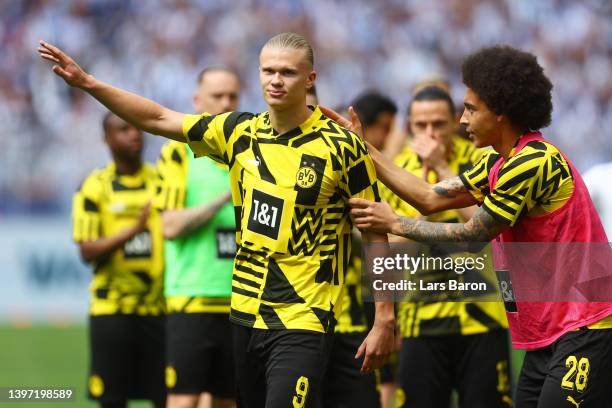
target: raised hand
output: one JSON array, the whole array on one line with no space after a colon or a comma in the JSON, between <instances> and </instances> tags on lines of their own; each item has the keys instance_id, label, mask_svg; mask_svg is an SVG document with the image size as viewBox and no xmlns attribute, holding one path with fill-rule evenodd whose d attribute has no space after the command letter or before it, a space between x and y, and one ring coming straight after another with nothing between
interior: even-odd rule
<instances>
[{"instance_id":1,"label":"raised hand","mask_svg":"<svg viewBox=\"0 0 612 408\"><path fill-rule=\"evenodd\" d=\"M67 54L57 47L42 40L39 43L40 45L37 50L40 56L45 59L55 63L52 69L55 74L59 76L69 85L75 87L83 88L91 81L92 77L86 72Z\"/></svg>"},{"instance_id":2,"label":"raised hand","mask_svg":"<svg viewBox=\"0 0 612 408\"><path fill-rule=\"evenodd\" d=\"M171 110L148 99L100 81L85 71L68 55L57 47L41 40L37 50L41 58L55 63L52 69L54 73L63 79L68 85L79 88L88 93L111 111L126 121L147 132L163 136L181 142L186 142L182 130L182 125L184 114Z\"/></svg>"},{"instance_id":3,"label":"raised hand","mask_svg":"<svg viewBox=\"0 0 612 408\"><path fill-rule=\"evenodd\" d=\"M415 135L412 140L411 146L414 151L423 161L427 165L432 168L435 168L446 163L448 154L446 145L442 140L425 135Z\"/></svg>"},{"instance_id":4,"label":"raised hand","mask_svg":"<svg viewBox=\"0 0 612 408\"><path fill-rule=\"evenodd\" d=\"M320 109L326 116L335 121L343 127L348 129L358 135L363 139L363 128L358 116L351 105L348 110L350 116L350 120L344 117L340 114L332 109L325 107L321 106Z\"/></svg>"}]
</instances>

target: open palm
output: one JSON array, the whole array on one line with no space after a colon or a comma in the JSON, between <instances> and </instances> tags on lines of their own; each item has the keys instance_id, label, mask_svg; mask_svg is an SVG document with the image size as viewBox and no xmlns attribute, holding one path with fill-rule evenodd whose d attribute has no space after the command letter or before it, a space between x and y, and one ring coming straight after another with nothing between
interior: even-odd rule
<instances>
[{"instance_id":1,"label":"open palm","mask_svg":"<svg viewBox=\"0 0 612 408\"><path fill-rule=\"evenodd\" d=\"M40 56L45 59L55 63L52 69L54 73L62 78L68 85L76 87L84 87L90 77L72 58L57 47L53 45L41 40L40 45L37 50Z\"/></svg>"}]
</instances>

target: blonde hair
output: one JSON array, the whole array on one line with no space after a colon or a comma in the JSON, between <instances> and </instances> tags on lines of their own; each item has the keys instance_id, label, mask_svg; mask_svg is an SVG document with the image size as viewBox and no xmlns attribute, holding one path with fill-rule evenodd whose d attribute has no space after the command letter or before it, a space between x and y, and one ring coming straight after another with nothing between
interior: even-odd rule
<instances>
[{"instance_id":1,"label":"blonde hair","mask_svg":"<svg viewBox=\"0 0 612 408\"><path fill-rule=\"evenodd\" d=\"M287 48L292 49L299 50L303 50L306 52L307 58L312 67L314 64L314 55L313 50L306 38L301 35L295 33L289 32L285 32L277 35L269 39L264 46L265 47Z\"/></svg>"}]
</instances>

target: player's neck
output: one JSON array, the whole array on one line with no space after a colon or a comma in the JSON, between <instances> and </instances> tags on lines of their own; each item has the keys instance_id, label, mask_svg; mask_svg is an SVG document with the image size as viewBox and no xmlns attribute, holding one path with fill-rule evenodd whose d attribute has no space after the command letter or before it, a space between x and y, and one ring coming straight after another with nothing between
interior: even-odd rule
<instances>
[{"instance_id":1,"label":"player's neck","mask_svg":"<svg viewBox=\"0 0 612 408\"><path fill-rule=\"evenodd\" d=\"M142 161L138 160L139 161L128 161L117 159L115 157L114 161L117 174L124 175L132 175L137 173L141 169L142 165Z\"/></svg>"},{"instance_id":2,"label":"player's neck","mask_svg":"<svg viewBox=\"0 0 612 408\"><path fill-rule=\"evenodd\" d=\"M500 129L501 136L498 143L493 146L494 150L500 154L505 160L509 157L511 153L513 148L517 145L518 141L523 134L523 132L517 130L511 127L507 126Z\"/></svg>"},{"instance_id":3,"label":"player's neck","mask_svg":"<svg viewBox=\"0 0 612 408\"><path fill-rule=\"evenodd\" d=\"M270 106L269 111L271 126L281 135L297 127L308 119L313 112L303 103L294 107L284 107L280 109Z\"/></svg>"}]
</instances>

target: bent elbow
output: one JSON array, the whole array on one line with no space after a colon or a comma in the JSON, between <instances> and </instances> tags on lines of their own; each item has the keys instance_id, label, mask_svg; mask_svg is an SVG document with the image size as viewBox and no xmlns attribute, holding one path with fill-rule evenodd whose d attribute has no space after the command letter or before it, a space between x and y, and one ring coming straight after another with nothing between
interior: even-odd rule
<instances>
[{"instance_id":1,"label":"bent elbow","mask_svg":"<svg viewBox=\"0 0 612 408\"><path fill-rule=\"evenodd\" d=\"M162 217L162 234L164 239L168 240L172 240L180 237L182 233L181 229L179 227L175 221L170 217L168 217L165 213Z\"/></svg>"},{"instance_id":2,"label":"bent elbow","mask_svg":"<svg viewBox=\"0 0 612 408\"><path fill-rule=\"evenodd\" d=\"M162 234L164 239L168 240L172 240L178 238L180 235L178 229L173 226L171 226L164 224L162 227Z\"/></svg>"},{"instance_id":3,"label":"bent elbow","mask_svg":"<svg viewBox=\"0 0 612 408\"><path fill-rule=\"evenodd\" d=\"M425 216L429 216L435 213L436 211L429 207L428 207L423 206L418 209L421 214Z\"/></svg>"},{"instance_id":4,"label":"bent elbow","mask_svg":"<svg viewBox=\"0 0 612 408\"><path fill-rule=\"evenodd\" d=\"M429 216L435 214L435 213L440 211L437 207L434 202L424 201L426 202L421 203L417 208L420 213L425 216Z\"/></svg>"},{"instance_id":5,"label":"bent elbow","mask_svg":"<svg viewBox=\"0 0 612 408\"><path fill-rule=\"evenodd\" d=\"M164 230L163 233L163 238L166 240L173 240L179 237L179 236L176 232L172 231L168 231Z\"/></svg>"},{"instance_id":6,"label":"bent elbow","mask_svg":"<svg viewBox=\"0 0 612 408\"><path fill-rule=\"evenodd\" d=\"M89 251L82 249L80 251L80 256L83 262L88 263L88 264L96 261L96 257L95 254Z\"/></svg>"},{"instance_id":7,"label":"bent elbow","mask_svg":"<svg viewBox=\"0 0 612 408\"><path fill-rule=\"evenodd\" d=\"M448 205L436 193L430 192L417 204L419 204L417 208L421 214L427 216L432 215L441 211L448 209Z\"/></svg>"}]
</instances>

